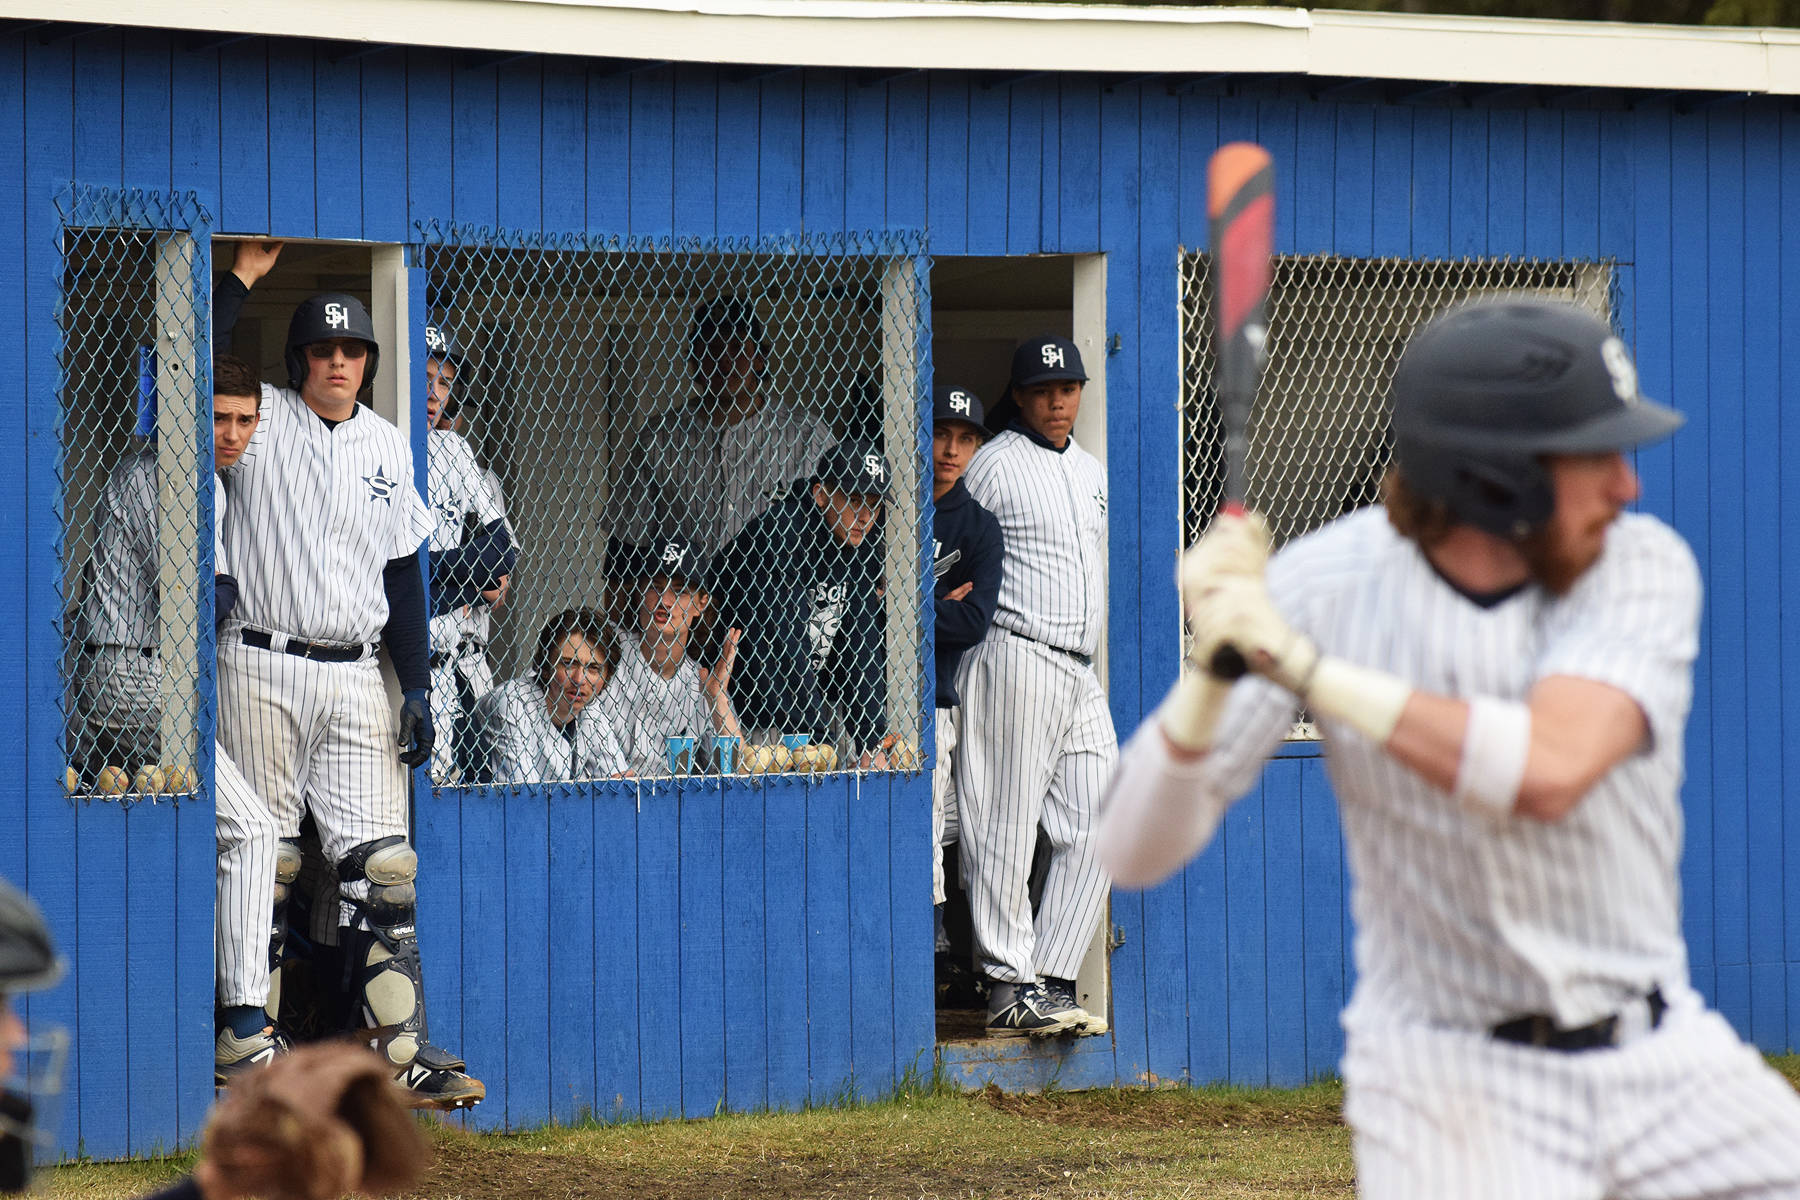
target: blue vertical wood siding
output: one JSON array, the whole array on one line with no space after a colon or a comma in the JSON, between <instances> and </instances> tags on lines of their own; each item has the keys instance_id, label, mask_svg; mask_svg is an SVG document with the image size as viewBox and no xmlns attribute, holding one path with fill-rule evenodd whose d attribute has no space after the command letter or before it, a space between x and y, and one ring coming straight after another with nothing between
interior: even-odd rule
<instances>
[{"instance_id":1,"label":"blue vertical wood siding","mask_svg":"<svg viewBox=\"0 0 1800 1200\"><path fill-rule=\"evenodd\" d=\"M1800 625L1782 619L1800 576L1784 532L1800 527L1800 441L1782 409L1800 380L1800 255L1781 218L1800 203L1800 114L1769 102L1724 100L1693 112L1656 98L1455 106L1319 99L1291 86L1244 80L1231 92L1070 76L1001 81L934 72L872 82L848 71L793 71L753 78L697 64L630 71L566 60L471 66L456 55L401 47L345 58L312 43L253 40L197 52L167 33L94 32L44 45L29 32L0 37L0 159L18 165L0 188L0 287L10 282L26 350L0 419L0 498L24 518L4 614L26 636L0 641L0 722L25 731L12 836L0 840L0 871L25 882L49 911L77 966L69 982L25 1005L32 1020L60 1020L79 1037L60 1145L102 1155L145 1152L191 1138L203 1107L207 1017L196 976L211 920L206 809L73 803L62 794L58 698L57 189L69 184L198 191L221 232L404 242L419 221L612 234L739 237L926 226L934 254L1106 253L1109 411L1113 715L1126 734L1173 680L1178 618L1169 576L1177 535L1178 251L1204 245L1203 165L1220 140L1262 139L1279 163L1281 252L1415 257L1566 256L1617 262L1619 322L1635 345L1646 390L1690 414L1686 431L1639 456L1647 509L1672 521L1695 547L1709 590L1689 745L1685 919L1697 983L1765 1050L1800 1042L1800 785L1786 785L1787 665L1800 666ZM434 1036L465 1054L491 1090L471 1121L484 1126L792 1107L881 1094L931 1063L926 779L885 777L440 792L417 802L423 942ZM1335 1016L1353 982L1347 872L1322 760L1303 750L1277 758L1204 855L1163 887L1114 897L1113 1039L1081 1054L1083 1080L1295 1082L1332 1071L1343 1044Z\"/></svg>"}]
</instances>

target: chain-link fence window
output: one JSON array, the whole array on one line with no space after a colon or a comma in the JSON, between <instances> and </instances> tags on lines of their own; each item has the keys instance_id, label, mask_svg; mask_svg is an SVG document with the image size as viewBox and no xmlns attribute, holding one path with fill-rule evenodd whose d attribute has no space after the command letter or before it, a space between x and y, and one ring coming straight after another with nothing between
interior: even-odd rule
<instances>
[{"instance_id":1,"label":"chain-link fence window","mask_svg":"<svg viewBox=\"0 0 1800 1200\"><path fill-rule=\"evenodd\" d=\"M65 741L70 792L104 796L175 794L195 789L199 708L202 533L198 492L203 414L211 401L199 393L207 344L195 298L199 243L187 233L143 229L68 227L62 232L61 355Z\"/></svg>"},{"instance_id":2,"label":"chain-link fence window","mask_svg":"<svg viewBox=\"0 0 1800 1200\"><path fill-rule=\"evenodd\" d=\"M432 539L434 704L453 744L433 767L440 781L509 783L785 771L916 769L922 728L921 355L925 340L924 265L916 247L888 237L763 246L571 246L471 244L427 230L430 501L439 525Z\"/></svg>"},{"instance_id":3,"label":"chain-link fence window","mask_svg":"<svg viewBox=\"0 0 1800 1200\"><path fill-rule=\"evenodd\" d=\"M1464 260L1358 259L1328 256L1276 257L1269 302L1268 357L1248 431L1247 504L1266 518L1277 546L1355 509L1379 502L1381 481L1393 457L1389 383L1411 332L1437 314L1478 296L1517 293L1549 296L1583 305L1604 318L1611 315L1613 272L1608 263L1523 260ZM1224 434L1216 393L1215 325L1210 254L1184 251L1181 261L1183 350L1182 435L1182 531L1185 545L1202 535L1220 506L1224 483ZM1304 721L1295 736L1310 736Z\"/></svg>"}]
</instances>

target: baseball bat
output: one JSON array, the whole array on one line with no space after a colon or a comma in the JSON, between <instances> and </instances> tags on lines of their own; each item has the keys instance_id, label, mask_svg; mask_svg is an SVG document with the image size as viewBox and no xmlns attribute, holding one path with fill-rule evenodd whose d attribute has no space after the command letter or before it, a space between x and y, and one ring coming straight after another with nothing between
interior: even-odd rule
<instances>
[{"instance_id":1,"label":"baseball bat","mask_svg":"<svg viewBox=\"0 0 1800 1200\"><path fill-rule=\"evenodd\" d=\"M1218 148L1208 165L1208 212L1214 298L1216 371L1215 378L1225 436L1225 488L1222 515L1245 515L1248 427L1260 378L1266 363L1267 307L1272 277L1271 257L1274 209L1274 170L1270 152L1255 143L1233 142ZM1215 676L1232 680L1245 674L1248 666L1235 647L1221 646L1208 665Z\"/></svg>"}]
</instances>

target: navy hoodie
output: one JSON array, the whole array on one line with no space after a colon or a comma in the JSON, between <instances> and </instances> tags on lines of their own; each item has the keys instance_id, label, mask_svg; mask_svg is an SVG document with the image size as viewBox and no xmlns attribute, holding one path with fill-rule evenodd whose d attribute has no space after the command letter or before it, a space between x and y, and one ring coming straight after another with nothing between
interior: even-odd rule
<instances>
[{"instance_id":1,"label":"navy hoodie","mask_svg":"<svg viewBox=\"0 0 1800 1200\"><path fill-rule=\"evenodd\" d=\"M961 703L955 684L956 671L964 652L983 638L995 612L1002 576L1003 538L997 518L975 501L960 478L936 503L933 532L934 598L936 653L936 707L951 708ZM967 581L974 583L971 592L961 601L946 600L947 594Z\"/></svg>"},{"instance_id":2,"label":"navy hoodie","mask_svg":"<svg viewBox=\"0 0 1800 1200\"><path fill-rule=\"evenodd\" d=\"M885 614L880 589L883 552L879 526L856 548L836 541L807 488L771 506L726 546L714 566L712 594L720 615L719 629L735 627L743 630L729 686L733 707L744 728L775 728L786 734L809 733L816 744L830 739L834 716L842 719L854 754L874 750L887 732Z\"/></svg>"}]
</instances>

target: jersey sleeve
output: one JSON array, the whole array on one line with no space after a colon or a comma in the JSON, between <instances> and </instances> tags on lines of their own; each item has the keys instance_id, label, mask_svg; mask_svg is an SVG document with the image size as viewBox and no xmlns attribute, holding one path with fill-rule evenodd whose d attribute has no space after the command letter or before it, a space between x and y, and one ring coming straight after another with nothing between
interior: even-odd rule
<instances>
[{"instance_id":1,"label":"jersey sleeve","mask_svg":"<svg viewBox=\"0 0 1800 1200\"><path fill-rule=\"evenodd\" d=\"M402 460L402 477L407 481L406 485L394 489L390 528L392 539L388 548L389 560L415 553L434 531L436 523L431 511L414 482L413 460L409 451Z\"/></svg>"},{"instance_id":2,"label":"jersey sleeve","mask_svg":"<svg viewBox=\"0 0 1800 1200\"><path fill-rule=\"evenodd\" d=\"M1540 679L1556 675L1579 677L1613 686L1631 696L1640 706L1659 745L1681 737L1692 695L1692 666L1698 651L1698 628L1702 591L1697 565L1690 550L1674 531L1650 517L1623 517L1609 533L1605 553L1560 603L1535 675Z\"/></svg>"},{"instance_id":3,"label":"jersey sleeve","mask_svg":"<svg viewBox=\"0 0 1800 1200\"><path fill-rule=\"evenodd\" d=\"M523 704L515 688L503 686L491 692L477 703L474 717L479 747L486 753L477 752L476 761L486 763L489 782L501 784L537 782L536 747Z\"/></svg>"}]
</instances>

